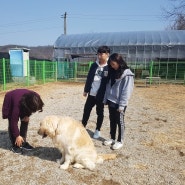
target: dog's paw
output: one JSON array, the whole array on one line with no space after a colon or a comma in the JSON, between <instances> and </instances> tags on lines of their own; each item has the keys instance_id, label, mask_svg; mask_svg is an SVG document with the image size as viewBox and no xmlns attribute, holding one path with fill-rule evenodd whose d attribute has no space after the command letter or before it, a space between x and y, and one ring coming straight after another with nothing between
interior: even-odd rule
<instances>
[{"instance_id":1,"label":"dog's paw","mask_svg":"<svg viewBox=\"0 0 185 185\"><path fill-rule=\"evenodd\" d=\"M84 166L78 163L76 163L72 166L75 168L81 169L86 167L84 167Z\"/></svg>"},{"instance_id":2,"label":"dog's paw","mask_svg":"<svg viewBox=\"0 0 185 185\"><path fill-rule=\"evenodd\" d=\"M94 170L96 165L94 164L96 163L90 161L85 164L86 166L85 167L90 170L93 171Z\"/></svg>"},{"instance_id":3,"label":"dog's paw","mask_svg":"<svg viewBox=\"0 0 185 185\"><path fill-rule=\"evenodd\" d=\"M64 163L64 159L62 158L60 159L56 159L56 161L59 165L60 164Z\"/></svg>"},{"instance_id":4,"label":"dog's paw","mask_svg":"<svg viewBox=\"0 0 185 185\"><path fill-rule=\"evenodd\" d=\"M65 164L61 164L63 165L60 165L60 169L66 170L67 168L68 170L69 165Z\"/></svg>"},{"instance_id":5,"label":"dog's paw","mask_svg":"<svg viewBox=\"0 0 185 185\"><path fill-rule=\"evenodd\" d=\"M102 157L98 157L96 161L96 163L101 164L102 164L104 160L103 159Z\"/></svg>"},{"instance_id":6,"label":"dog's paw","mask_svg":"<svg viewBox=\"0 0 185 185\"><path fill-rule=\"evenodd\" d=\"M59 164L61 164L61 159L56 159L56 162Z\"/></svg>"}]
</instances>

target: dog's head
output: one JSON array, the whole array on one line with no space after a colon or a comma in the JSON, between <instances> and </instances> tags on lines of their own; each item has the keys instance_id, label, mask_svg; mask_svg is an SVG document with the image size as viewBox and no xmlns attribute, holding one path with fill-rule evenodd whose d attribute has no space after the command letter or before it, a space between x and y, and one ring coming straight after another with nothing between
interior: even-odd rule
<instances>
[{"instance_id":1,"label":"dog's head","mask_svg":"<svg viewBox=\"0 0 185 185\"><path fill-rule=\"evenodd\" d=\"M58 117L56 116L46 116L40 123L40 127L38 131L38 134L42 136L43 138L48 136L52 138L55 137L56 133L56 131L58 124Z\"/></svg>"}]
</instances>

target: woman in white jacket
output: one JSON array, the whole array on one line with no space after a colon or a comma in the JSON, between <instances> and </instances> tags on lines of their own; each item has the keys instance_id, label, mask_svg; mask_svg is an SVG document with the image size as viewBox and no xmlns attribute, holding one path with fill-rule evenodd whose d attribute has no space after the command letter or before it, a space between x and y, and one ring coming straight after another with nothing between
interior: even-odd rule
<instances>
[{"instance_id":1,"label":"woman in white jacket","mask_svg":"<svg viewBox=\"0 0 185 185\"><path fill-rule=\"evenodd\" d=\"M104 141L104 145L112 145L112 149L116 150L121 148L123 146L124 130L125 129L124 118L125 112L128 104L128 100L129 100L133 91L134 85L134 75L131 71L127 65L127 64L121 55L117 53L113 53L109 58L108 63L108 82L106 86L106 90L103 102L104 104L108 104L109 113L110 125L110 139ZM116 139L116 135L117 125L118 127L118 134L117 141L114 139Z\"/></svg>"}]
</instances>

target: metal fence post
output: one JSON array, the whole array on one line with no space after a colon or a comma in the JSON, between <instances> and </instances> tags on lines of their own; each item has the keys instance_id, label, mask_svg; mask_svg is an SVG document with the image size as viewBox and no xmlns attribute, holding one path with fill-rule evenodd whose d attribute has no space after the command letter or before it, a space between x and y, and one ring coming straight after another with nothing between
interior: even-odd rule
<instances>
[{"instance_id":1,"label":"metal fence post","mask_svg":"<svg viewBox=\"0 0 185 185\"><path fill-rule=\"evenodd\" d=\"M45 84L46 79L45 70L45 61L43 61L42 66L42 71L43 83Z\"/></svg>"},{"instance_id":2,"label":"metal fence post","mask_svg":"<svg viewBox=\"0 0 185 185\"><path fill-rule=\"evenodd\" d=\"M55 65L55 80L57 83L58 76L57 71L58 73L58 69L57 62L53 62Z\"/></svg>"},{"instance_id":3,"label":"metal fence post","mask_svg":"<svg viewBox=\"0 0 185 185\"><path fill-rule=\"evenodd\" d=\"M75 60L74 65L74 77L76 81L77 75L77 62Z\"/></svg>"},{"instance_id":4,"label":"metal fence post","mask_svg":"<svg viewBox=\"0 0 185 185\"><path fill-rule=\"evenodd\" d=\"M6 90L6 69L5 62L5 58L2 59L3 63L3 90Z\"/></svg>"},{"instance_id":5,"label":"metal fence post","mask_svg":"<svg viewBox=\"0 0 185 185\"><path fill-rule=\"evenodd\" d=\"M34 74L36 80L37 78L37 62L38 61L34 60Z\"/></svg>"},{"instance_id":6,"label":"metal fence post","mask_svg":"<svg viewBox=\"0 0 185 185\"><path fill-rule=\"evenodd\" d=\"M150 77L154 76L153 75L153 59L150 63ZM152 79L150 78L149 82L150 81L149 83L152 84Z\"/></svg>"},{"instance_id":7,"label":"metal fence post","mask_svg":"<svg viewBox=\"0 0 185 185\"><path fill-rule=\"evenodd\" d=\"M27 83L27 86L31 85L30 84L30 73L29 60L27 60L27 81L26 79Z\"/></svg>"}]
</instances>

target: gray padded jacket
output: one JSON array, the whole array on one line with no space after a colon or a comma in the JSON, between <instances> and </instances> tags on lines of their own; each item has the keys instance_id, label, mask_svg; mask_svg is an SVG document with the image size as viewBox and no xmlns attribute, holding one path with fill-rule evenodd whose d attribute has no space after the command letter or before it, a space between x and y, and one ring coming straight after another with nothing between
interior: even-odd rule
<instances>
[{"instance_id":1,"label":"gray padded jacket","mask_svg":"<svg viewBox=\"0 0 185 185\"><path fill-rule=\"evenodd\" d=\"M103 103L106 104L108 100L114 103L119 105L119 109L121 110L125 109L123 108L128 105L128 101L130 98L133 91L134 85L134 75L131 71L130 69L126 69L122 75L118 80L117 78L115 82L111 87L111 81L110 79L106 86L106 91L104 97Z\"/></svg>"}]
</instances>

